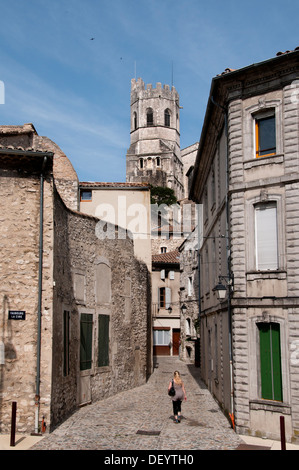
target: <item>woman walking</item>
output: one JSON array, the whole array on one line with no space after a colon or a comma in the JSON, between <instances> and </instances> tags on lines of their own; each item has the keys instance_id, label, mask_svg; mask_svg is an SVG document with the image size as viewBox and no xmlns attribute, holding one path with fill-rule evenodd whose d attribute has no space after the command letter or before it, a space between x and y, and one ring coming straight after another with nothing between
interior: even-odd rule
<instances>
[{"instance_id":1,"label":"woman walking","mask_svg":"<svg viewBox=\"0 0 299 470\"><path fill-rule=\"evenodd\" d=\"M180 423L181 419L181 404L184 398L186 400L187 398L185 389L184 384L182 380L178 371L175 371L173 380L169 383L168 391L174 386L175 391L175 395L170 398L172 398L173 406L174 419L175 423Z\"/></svg>"}]
</instances>

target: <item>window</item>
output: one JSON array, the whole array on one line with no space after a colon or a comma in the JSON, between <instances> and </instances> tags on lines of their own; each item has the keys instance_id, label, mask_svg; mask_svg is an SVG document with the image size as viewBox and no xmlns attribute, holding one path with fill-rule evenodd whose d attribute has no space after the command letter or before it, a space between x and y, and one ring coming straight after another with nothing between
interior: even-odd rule
<instances>
[{"instance_id":1,"label":"window","mask_svg":"<svg viewBox=\"0 0 299 470\"><path fill-rule=\"evenodd\" d=\"M80 370L86 370L91 368L92 362L92 340L93 318L93 314L81 314L80 323Z\"/></svg>"},{"instance_id":2,"label":"window","mask_svg":"<svg viewBox=\"0 0 299 470\"><path fill-rule=\"evenodd\" d=\"M80 196L80 200L83 201L91 201L92 199L92 191L90 190L81 190Z\"/></svg>"},{"instance_id":3,"label":"window","mask_svg":"<svg viewBox=\"0 0 299 470\"><path fill-rule=\"evenodd\" d=\"M160 157L157 157L156 160L156 166L159 167L160 167L161 164Z\"/></svg>"},{"instance_id":4,"label":"window","mask_svg":"<svg viewBox=\"0 0 299 470\"><path fill-rule=\"evenodd\" d=\"M188 277L188 296L192 296L193 294L193 281L192 277Z\"/></svg>"},{"instance_id":5,"label":"window","mask_svg":"<svg viewBox=\"0 0 299 470\"><path fill-rule=\"evenodd\" d=\"M164 122L165 126L170 127L170 113L169 109L166 109L164 113Z\"/></svg>"},{"instance_id":6,"label":"window","mask_svg":"<svg viewBox=\"0 0 299 470\"><path fill-rule=\"evenodd\" d=\"M152 126L154 125L153 116L153 110L150 108L148 108L146 113L147 119L147 126Z\"/></svg>"},{"instance_id":7,"label":"window","mask_svg":"<svg viewBox=\"0 0 299 470\"><path fill-rule=\"evenodd\" d=\"M109 366L109 323L110 319L109 315L99 315L98 318L98 367Z\"/></svg>"},{"instance_id":8,"label":"window","mask_svg":"<svg viewBox=\"0 0 299 470\"><path fill-rule=\"evenodd\" d=\"M190 318L186 318L185 325L186 336L191 336L191 322Z\"/></svg>"},{"instance_id":9,"label":"window","mask_svg":"<svg viewBox=\"0 0 299 470\"><path fill-rule=\"evenodd\" d=\"M165 306L165 288L159 288L159 306L160 308L164 308Z\"/></svg>"},{"instance_id":10,"label":"window","mask_svg":"<svg viewBox=\"0 0 299 470\"><path fill-rule=\"evenodd\" d=\"M171 289L167 287L163 287L158 289L158 294L159 308L163 308L168 309L171 305Z\"/></svg>"},{"instance_id":11,"label":"window","mask_svg":"<svg viewBox=\"0 0 299 470\"><path fill-rule=\"evenodd\" d=\"M164 247L160 247L160 253L166 253L167 251L167 247L163 246Z\"/></svg>"},{"instance_id":12,"label":"window","mask_svg":"<svg viewBox=\"0 0 299 470\"><path fill-rule=\"evenodd\" d=\"M277 224L277 210L276 203L263 203L255 205L255 240L256 262L256 270L278 270L278 247Z\"/></svg>"},{"instance_id":13,"label":"window","mask_svg":"<svg viewBox=\"0 0 299 470\"><path fill-rule=\"evenodd\" d=\"M275 155L276 153L276 143L275 120L275 115L265 117L257 118L255 120L255 127L256 149L256 157L259 158L259 157Z\"/></svg>"},{"instance_id":14,"label":"window","mask_svg":"<svg viewBox=\"0 0 299 470\"><path fill-rule=\"evenodd\" d=\"M137 128L137 114L135 111L133 116L134 122L134 130L138 129Z\"/></svg>"},{"instance_id":15,"label":"window","mask_svg":"<svg viewBox=\"0 0 299 470\"><path fill-rule=\"evenodd\" d=\"M260 344L260 362L261 384L261 396L263 399L267 399L279 401L283 401L282 392L282 382L281 363L280 340L280 326L276 323L262 323L258 325Z\"/></svg>"},{"instance_id":16,"label":"window","mask_svg":"<svg viewBox=\"0 0 299 470\"><path fill-rule=\"evenodd\" d=\"M70 369L69 365L70 363L70 350L69 352L70 344L70 312L65 310L64 309L63 316L63 375L65 376L69 375Z\"/></svg>"},{"instance_id":17,"label":"window","mask_svg":"<svg viewBox=\"0 0 299 470\"><path fill-rule=\"evenodd\" d=\"M170 344L170 330L160 329L156 330L155 328L154 330L153 341L154 345L158 345L167 346Z\"/></svg>"}]
</instances>

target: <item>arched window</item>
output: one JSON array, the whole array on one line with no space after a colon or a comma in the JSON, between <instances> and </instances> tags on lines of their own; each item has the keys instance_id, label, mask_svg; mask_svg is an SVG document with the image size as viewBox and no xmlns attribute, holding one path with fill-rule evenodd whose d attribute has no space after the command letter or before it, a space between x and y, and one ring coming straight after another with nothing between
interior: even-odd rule
<instances>
[{"instance_id":1,"label":"arched window","mask_svg":"<svg viewBox=\"0 0 299 470\"><path fill-rule=\"evenodd\" d=\"M170 113L169 109L166 109L164 113L164 122L165 126L170 127Z\"/></svg>"},{"instance_id":2,"label":"arched window","mask_svg":"<svg viewBox=\"0 0 299 470\"><path fill-rule=\"evenodd\" d=\"M154 125L153 114L153 110L150 108L148 108L146 112L147 118L147 126L152 126Z\"/></svg>"},{"instance_id":3,"label":"arched window","mask_svg":"<svg viewBox=\"0 0 299 470\"><path fill-rule=\"evenodd\" d=\"M141 169L145 168L144 167L144 163L142 157L139 161L140 170Z\"/></svg>"},{"instance_id":4,"label":"arched window","mask_svg":"<svg viewBox=\"0 0 299 470\"><path fill-rule=\"evenodd\" d=\"M156 166L159 167L160 167L161 163L160 161L160 157L157 157L156 160Z\"/></svg>"}]
</instances>

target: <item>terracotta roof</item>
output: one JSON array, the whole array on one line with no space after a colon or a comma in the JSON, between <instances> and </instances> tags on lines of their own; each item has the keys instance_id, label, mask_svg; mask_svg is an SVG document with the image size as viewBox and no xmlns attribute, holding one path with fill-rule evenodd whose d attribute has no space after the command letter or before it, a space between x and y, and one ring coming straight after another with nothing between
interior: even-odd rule
<instances>
[{"instance_id":1,"label":"terracotta roof","mask_svg":"<svg viewBox=\"0 0 299 470\"><path fill-rule=\"evenodd\" d=\"M39 154L43 154L41 155L47 154L50 156L54 155L52 154L54 153L47 150L39 149L31 147L27 147L25 148L21 146L17 146L17 147L12 145L4 146L0 144L0 150L3 154L5 152L13 154L14 153L26 153Z\"/></svg>"},{"instance_id":2,"label":"terracotta roof","mask_svg":"<svg viewBox=\"0 0 299 470\"><path fill-rule=\"evenodd\" d=\"M144 183L124 182L80 182L79 185L80 187L97 188L116 188L120 189L133 188L137 188L142 189L142 188L146 189L150 187L148 183Z\"/></svg>"},{"instance_id":3,"label":"terracotta roof","mask_svg":"<svg viewBox=\"0 0 299 470\"><path fill-rule=\"evenodd\" d=\"M175 251L158 254L153 254L152 257L152 263L169 264L179 264L179 253L176 249Z\"/></svg>"}]
</instances>

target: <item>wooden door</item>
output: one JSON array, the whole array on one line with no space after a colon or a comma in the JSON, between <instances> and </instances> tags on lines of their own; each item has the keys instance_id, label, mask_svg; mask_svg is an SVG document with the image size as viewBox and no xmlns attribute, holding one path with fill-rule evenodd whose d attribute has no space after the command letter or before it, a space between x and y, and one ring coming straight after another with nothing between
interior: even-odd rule
<instances>
[{"instance_id":1,"label":"wooden door","mask_svg":"<svg viewBox=\"0 0 299 470\"><path fill-rule=\"evenodd\" d=\"M172 355L175 356L179 355L180 337L180 329L173 329L172 338L172 347L173 345L172 351Z\"/></svg>"}]
</instances>

